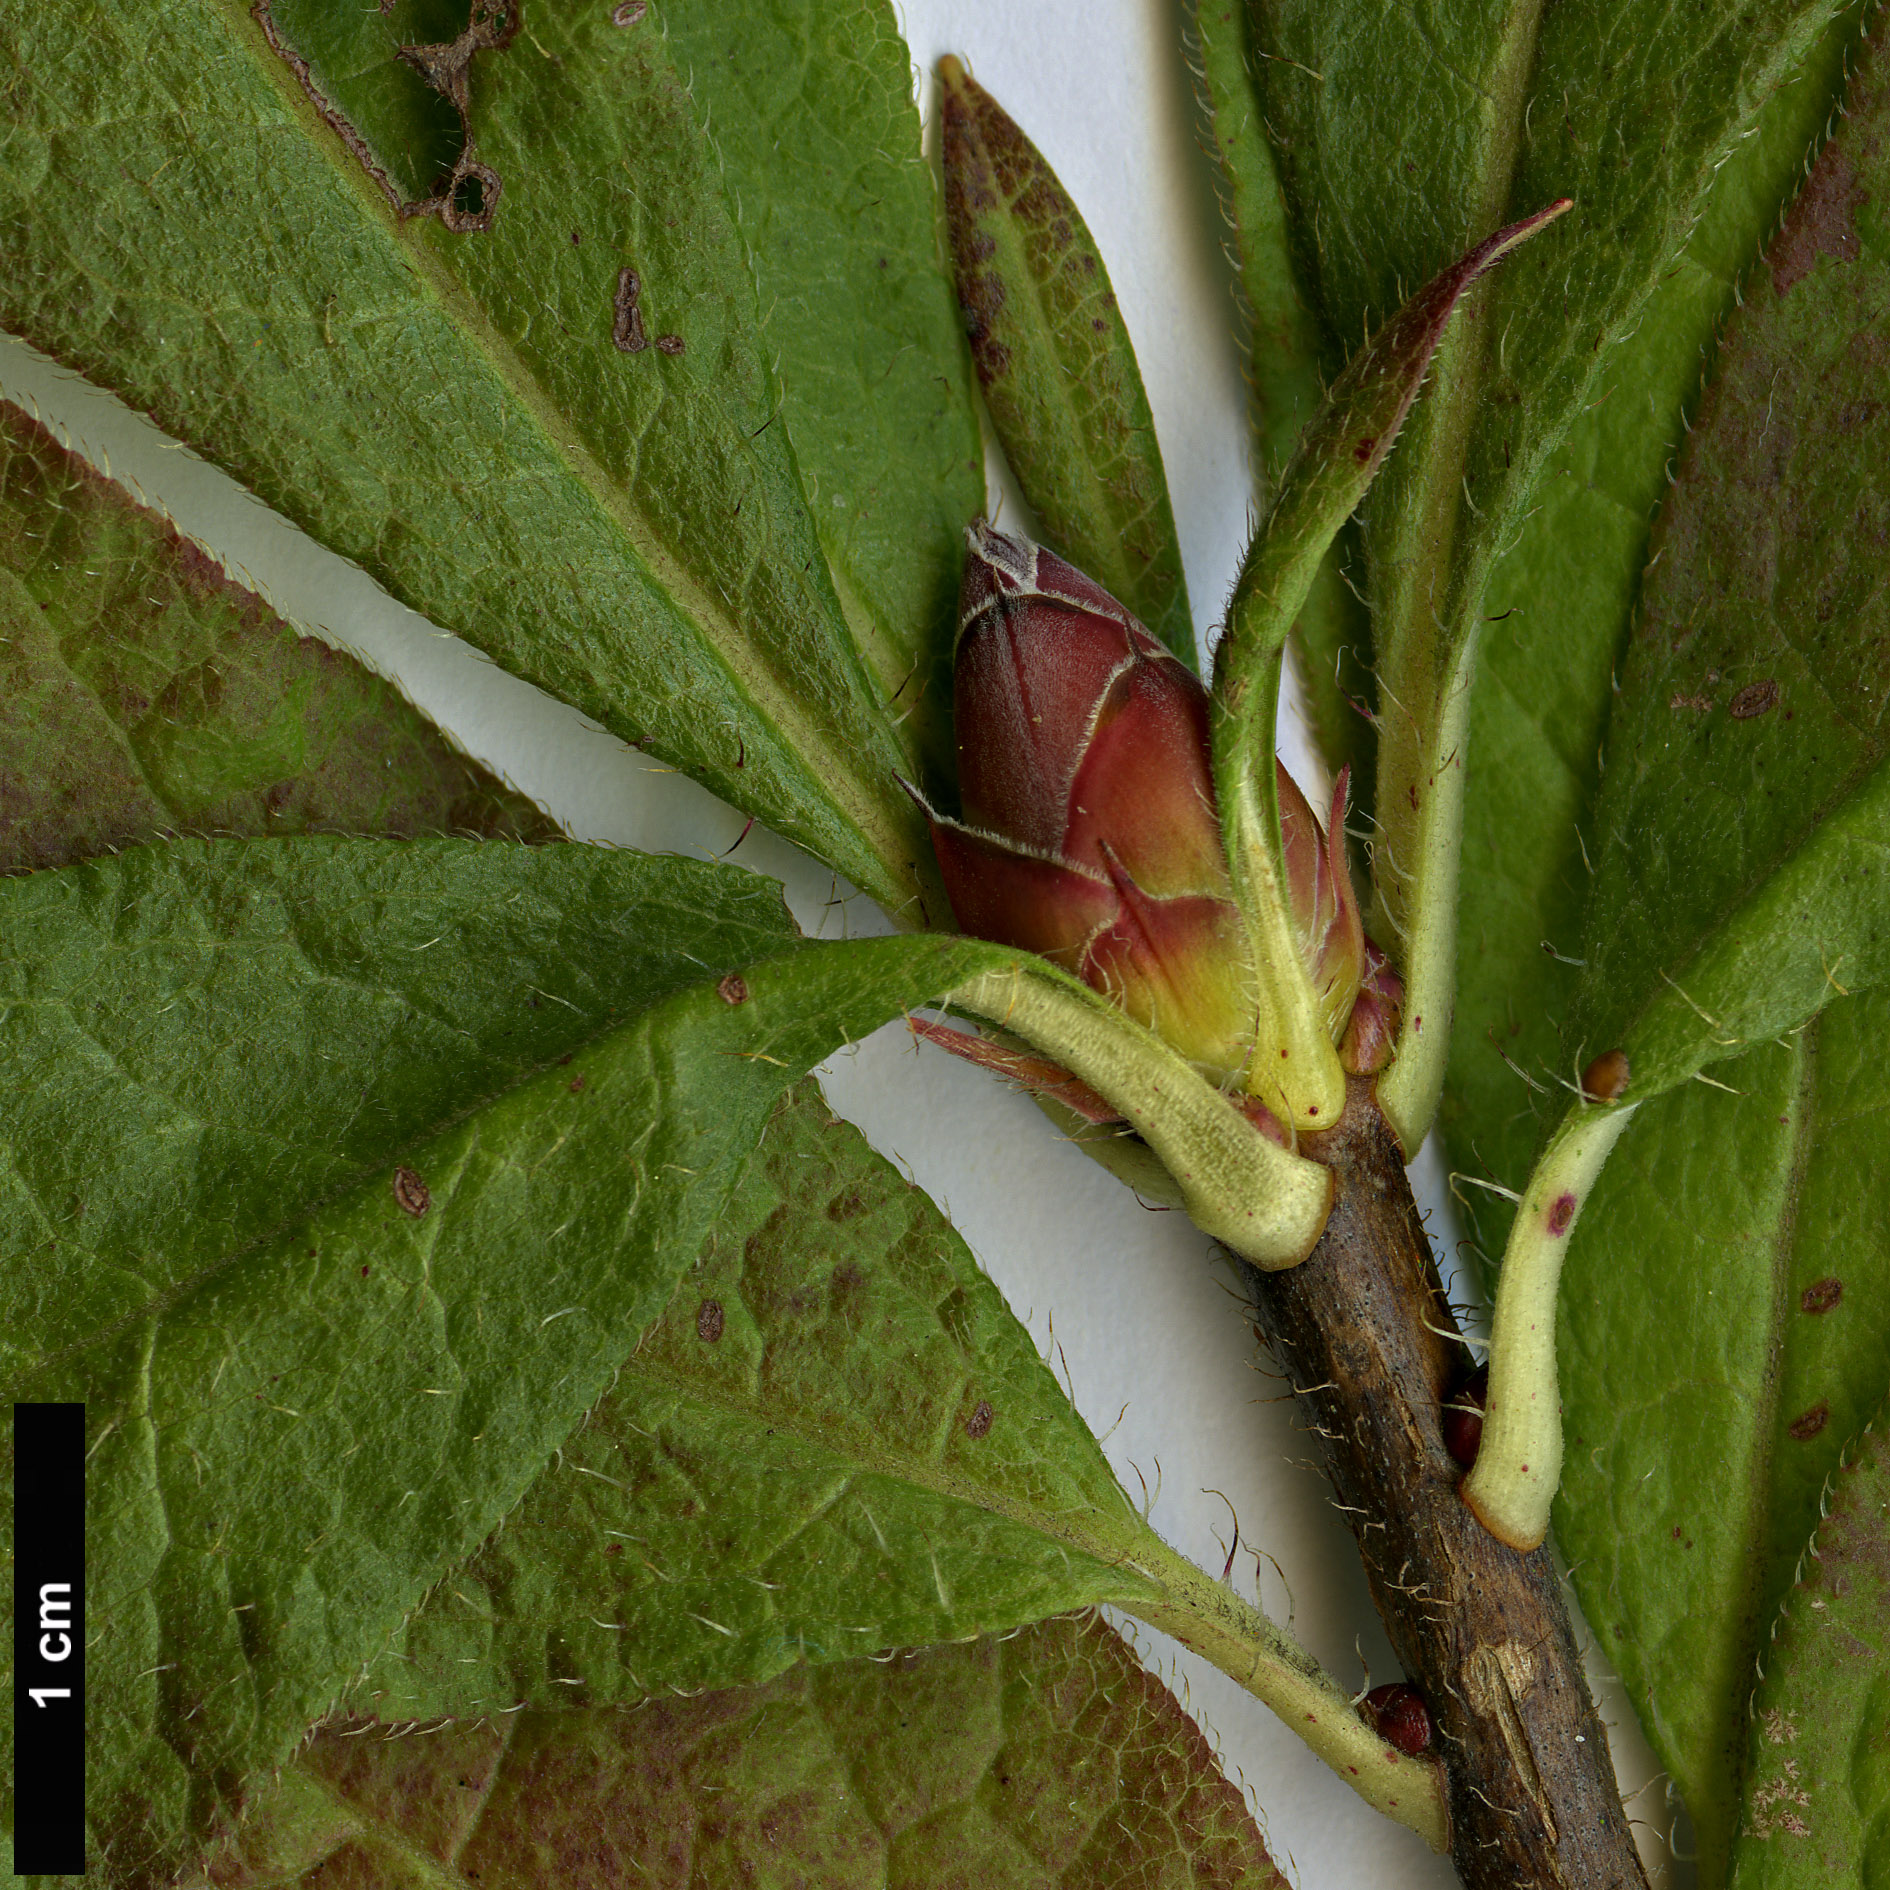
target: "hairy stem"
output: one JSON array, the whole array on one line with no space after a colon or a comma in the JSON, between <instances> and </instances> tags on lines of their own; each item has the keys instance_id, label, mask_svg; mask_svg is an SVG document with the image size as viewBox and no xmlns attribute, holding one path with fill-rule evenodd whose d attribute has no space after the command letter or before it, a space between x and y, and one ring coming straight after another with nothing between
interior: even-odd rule
<instances>
[{"instance_id":1,"label":"hairy stem","mask_svg":"<svg viewBox=\"0 0 1890 1890\"><path fill-rule=\"evenodd\" d=\"M1461 1472L1442 1442L1442 1407L1468 1376L1470 1360L1446 1301L1406 1176L1400 1146L1363 1081L1354 1078L1341 1124L1301 1145L1332 1168L1339 1188L1331 1218L1313 1255L1298 1268L1268 1274L1237 1261L1263 1337L1292 1382L1301 1410L1324 1443L1328 1473L1356 1536L1377 1606L1409 1680L1426 1698L1449 1771L1453 1859L1467 1890L1645 1890L1645 1881L1617 1793L1603 1726L1586 1686L1556 1571L1546 1546L1524 1554L1497 1541L1478 1524L1457 1493Z\"/></svg>"}]
</instances>

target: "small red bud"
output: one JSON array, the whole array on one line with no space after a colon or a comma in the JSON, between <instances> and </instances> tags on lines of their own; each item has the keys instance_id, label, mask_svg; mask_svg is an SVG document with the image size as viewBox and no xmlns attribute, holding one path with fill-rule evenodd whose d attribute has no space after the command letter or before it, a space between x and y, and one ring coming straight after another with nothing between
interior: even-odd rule
<instances>
[{"instance_id":1,"label":"small red bud","mask_svg":"<svg viewBox=\"0 0 1890 1890\"><path fill-rule=\"evenodd\" d=\"M1624 1051L1618 1048L1603 1053L1592 1061L1582 1073L1581 1086L1584 1097L1591 1102L1608 1103L1617 1100L1628 1088L1631 1078L1630 1062Z\"/></svg>"},{"instance_id":2,"label":"small red bud","mask_svg":"<svg viewBox=\"0 0 1890 1890\"><path fill-rule=\"evenodd\" d=\"M1433 1723L1423 1696L1406 1682L1387 1684L1370 1690L1363 1702L1364 1715L1383 1739L1408 1756L1418 1757L1431 1748L1434 1736Z\"/></svg>"},{"instance_id":3,"label":"small red bud","mask_svg":"<svg viewBox=\"0 0 1890 1890\"><path fill-rule=\"evenodd\" d=\"M1488 1367L1481 1367L1451 1395L1442 1412L1443 1441L1450 1456L1465 1469L1473 1468L1479 1452L1488 1382Z\"/></svg>"},{"instance_id":4,"label":"small red bud","mask_svg":"<svg viewBox=\"0 0 1890 1890\"><path fill-rule=\"evenodd\" d=\"M1377 946L1365 940L1365 971L1339 1051L1343 1067L1356 1075L1376 1074L1390 1061L1395 1047L1403 998L1403 983Z\"/></svg>"}]
</instances>

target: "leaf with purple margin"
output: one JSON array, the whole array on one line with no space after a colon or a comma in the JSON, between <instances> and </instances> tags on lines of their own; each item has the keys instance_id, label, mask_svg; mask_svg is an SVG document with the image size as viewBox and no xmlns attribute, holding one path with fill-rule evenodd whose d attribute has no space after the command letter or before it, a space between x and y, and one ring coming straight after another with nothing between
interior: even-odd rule
<instances>
[{"instance_id":1,"label":"leaf with purple margin","mask_svg":"<svg viewBox=\"0 0 1890 1890\"><path fill-rule=\"evenodd\" d=\"M445 1880L499 1890L604 1890L629 1880L673 1890L709 1880L780 1890L815 1882L835 1890L990 1890L1135 1883L1149 1890L1286 1890L1241 1795L1220 1773L1203 1735L1109 1628L1093 1617L1052 1620L1015 1635L799 1672L767 1684L624 1709L541 1710L399 1735L368 1723L337 1723L321 1731L217 1862L210 1880L223 1890L371 1882L391 1890L433 1890Z\"/></svg>"}]
</instances>

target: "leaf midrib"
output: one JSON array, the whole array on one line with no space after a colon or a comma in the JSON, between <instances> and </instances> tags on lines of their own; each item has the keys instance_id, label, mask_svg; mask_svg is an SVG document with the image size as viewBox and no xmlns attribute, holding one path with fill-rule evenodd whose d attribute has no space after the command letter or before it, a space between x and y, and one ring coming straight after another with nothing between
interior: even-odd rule
<instances>
[{"instance_id":1,"label":"leaf midrib","mask_svg":"<svg viewBox=\"0 0 1890 1890\"><path fill-rule=\"evenodd\" d=\"M1760 1603L1770 1562L1771 1524L1777 1479L1778 1420L1783 1388L1785 1334L1788 1327L1800 1204L1817 1137L1818 1018L1794 1039L1799 1072L1792 1103L1792 1143L1781 1187L1779 1214L1770 1236L1771 1292L1767 1365L1753 1407L1756 1436L1741 1532L1742 1566L1735 1590L1742 1642L1733 1672L1748 1677L1761 1650ZM1749 1753L1742 1708L1746 1689L1741 1683L1731 1699L1719 1702L1721 1717L1716 1739L1727 1767L1730 1804L1736 1809L1742 1797ZM1719 1835L1721 1847L1730 1841L1730 1831Z\"/></svg>"},{"instance_id":2,"label":"leaf midrib","mask_svg":"<svg viewBox=\"0 0 1890 1890\"><path fill-rule=\"evenodd\" d=\"M1120 1545L1107 1544L1100 1533L1092 1538L1028 1506L954 1476L935 1464L876 1456L870 1449L836 1444L809 1425L800 1411L786 1416L698 1382L637 1355L626 1364L625 1375L699 1405L717 1415L750 1423L854 1467L853 1476L876 1476L913 1486L931 1495L968 1504L1007 1521L1021 1524L1110 1568L1129 1568L1157 1591L1156 1598L1124 1588L1123 1604L1169 1597L1166 1584L1130 1558L1135 1533L1147 1533L1141 1524ZM1082 1515L1099 1514L1085 1505L1072 1513Z\"/></svg>"},{"instance_id":3,"label":"leaf midrib","mask_svg":"<svg viewBox=\"0 0 1890 1890\"><path fill-rule=\"evenodd\" d=\"M334 151L335 137L284 61L256 41L251 16L240 0L215 0L240 50L270 88L312 149L323 156L364 210L364 224L380 230L459 330L465 333L497 381L537 426L555 458L628 539L677 613L699 630L730 682L805 766L806 790L821 792L834 812L861 833L893 885L899 878L893 864L907 851L854 767L847 746L826 740L791 694L780 687L771 665L687 572L557 409L469 292L444 266L422 229L410 233L358 162ZM895 751L849 635L836 654L853 673L861 705L873 713L881 746ZM758 659L753 669L741 669L731 660L731 649Z\"/></svg>"}]
</instances>

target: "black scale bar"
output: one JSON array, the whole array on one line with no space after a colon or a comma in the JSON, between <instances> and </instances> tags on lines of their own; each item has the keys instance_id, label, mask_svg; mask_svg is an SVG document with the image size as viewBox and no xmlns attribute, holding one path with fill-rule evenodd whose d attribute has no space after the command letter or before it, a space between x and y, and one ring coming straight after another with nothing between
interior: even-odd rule
<instances>
[{"instance_id":1,"label":"black scale bar","mask_svg":"<svg viewBox=\"0 0 1890 1890\"><path fill-rule=\"evenodd\" d=\"M76 1875L84 1872L84 1405L80 1403L15 1403L13 1409L15 1831L13 1868L17 1875Z\"/></svg>"}]
</instances>

